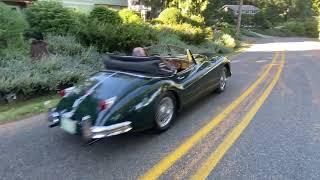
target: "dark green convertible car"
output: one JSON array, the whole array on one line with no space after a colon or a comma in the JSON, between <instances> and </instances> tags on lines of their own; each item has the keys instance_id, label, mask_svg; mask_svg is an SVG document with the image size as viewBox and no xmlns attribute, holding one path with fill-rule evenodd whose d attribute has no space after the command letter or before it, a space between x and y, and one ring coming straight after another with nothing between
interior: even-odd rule
<instances>
[{"instance_id":1,"label":"dark green convertible car","mask_svg":"<svg viewBox=\"0 0 320 180\"><path fill-rule=\"evenodd\" d=\"M215 56L211 53L194 54L189 50L182 50L173 46L155 46L144 48L146 56L120 56L109 54L103 58L106 70L94 74L89 78L83 82L75 86L60 91L59 93L62 98L56 107L50 110L48 115L49 127L53 127L58 126L68 133L80 135L87 140L93 140L134 131L140 131L152 128L159 132L167 130L171 125L178 111L190 103L195 101L200 97L214 91L218 92L222 92L226 89L227 80L231 75L230 62L227 58L220 56Z\"/></svg>"}]
</instances>

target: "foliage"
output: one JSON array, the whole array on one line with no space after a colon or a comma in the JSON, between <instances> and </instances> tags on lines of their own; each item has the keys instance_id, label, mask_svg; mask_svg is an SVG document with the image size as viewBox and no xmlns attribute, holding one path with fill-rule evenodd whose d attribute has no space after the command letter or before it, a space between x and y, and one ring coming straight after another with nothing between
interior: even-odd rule
<instances>
[{"instance_id":1,"label":"foliage","mask_svg":"<svg viewBox=\"0 0 320 180\"><path fill-rule=\"evenodd\" d=\"M199 15L193 15L189 16L184 16L184 22L185 22L194 26L203 27L205 24L205 20L203 16Z\"/></svg>"},{"instance_id":2,"label":"foliage","mask_svg":"<svg viewBox=\"0 0 320 180\"><path fill-rule=\"evenodd\" d=\"M289 21L283 24L283 28L282 29L290 33L292 32L295 35L304 36L305 34L305 32L304 23L295 21Z\"/></svg>"},{"instance_id":3,"label":"foliage","mask_svg":"<svg viewBox=\"0 0 320 180\"><path fill-rule=\"evenodd\" d=\"M199 44L205 41L205 40L207 36L207 32L205 29L198 27L192 26L191 24L183 23L184 24L169 25L171 26L165 25L160 25L156 26L156 30L157 29L160 31L165 31L173 33L177 35L181 38L181 40L186 42L189 43Z\"/></svg>"},{"instance_id":4,"label":"foliage","mask_svg":"<svg viewBox=\"0 0 320 180\"><path fill-rule=\"evenodd\" d=\"M266 29L270 28L272 25L272 24L266 17L265 13L262 11L258 12L260 13L255 14L253 18L253 22L256 27L260 27Z\"/></svg>"},{"instance_id":5,"label":"foliage","mask_svg":"<svg viewBox=\"0 0 320 180\"><path fill-rule=\"evenodd\" d=\"M24 31L28 28L28 24L21 14L15 11L12 11L9 7L2 3L0 3L0 56L2 53L3 49L7 48L11 49L12 48L20 48L24 45L23 40L23 35Z\"/></svg>"},{"instance_id":6,"label":"foliage","mask_svg":"<svg viewBox=\"0 0 320 180\"><path fill-rule=\"evenodd\" d=\"M133 11L128 9L123 9L118 12L120 17L121 17L123 23L130 24L143 24L144 22L142 18Z\"/></svg>"},{"instance_id":7,"label":"foliage","mask_svg":"<svg viewBox=\"0 0 320 180\"><path fill-rule=\"evenodd\" d=\"M74 56L80 54L85 51L86 51L86 48L81 45L77 40L76 37L68 35L69 36L52 35L48 35L46 39L47 44L48 42L49 52L54 54L65 55Z\"/></svg>"},{"instance_id":8,"label":"foliage","mask_svg":"<svg viewBox=\"0 0 320 180\"><path fill-rule=\"evenodd\" d=\"M174 7L180 9L183 14L188 15L202 15L202 14L206 9L208 4L208 0L196 0L198 1L190 0L167 0L167 3L169 7Z\"/></svg>"},{"instance_id":9,"label":"foliage","mask_svg":"<svg viewBox=\"0 0 320 180\"><path fill-rule=\"evenodd\" d=\"M320 15L320 0L312 0L312 6L315 12Z\"/></svg>"},{"instance_id":10,"label":"foliage","mask_svg":"<svg viewBox=\"0 0 320 180\"><path fill-rule=\"evenodd\" d=\"M308 18L310 19L307 19L304 21L305 35L309 37L316 38L317 38L319 34L318 31L319 33L318 28L318 23L317 19L313 18Z\"/></svg>"},{"instance_id":11,"label":"foliage","mask_svg":"<svg viewBox=\"0 0 320 180\"><path fill-rule=\"evenodd\" d=\"M215 31L214 38L215 40L221 43L226 47L230 49L232 49L236 47L236 42L234 38L232 36L221 31L217 31L216 33Z\"/></svg>"},{"instance_id":12,"label":"foliage","mask_svg":"<svg viewBox=\"0 0 320 180\"><path fill-rule=\"evenodd\" d=\"M122 21L122 20L117 12L113 10L100 6L97 7L96 7L90 12L90 16L89 18L93 20L99 21L101 23L120 24Z\"/></svg>"},{"instance_id":13,"label":"foliage","mask_svg":"<svg viewBox=\"0 0 320 180\"><path fill-rule=\"evenodd\" d=\"M145 46L149 45L157 41L157 37L156 34L150 27L146 26L132 24L114 25L106 23L107 24L102 24L95 22L88 21L88 23L83 25L78 35L81 41L87 45L95 45L100 52L109 52L118 51L130 52L134 47Z\"/></svg>"},{"instance_id":14,"label":"foliage","mask_svg":"<svg viewBox=\"0 0 320 180\"><path fill-rule=\"evenodd\" d=\"M234 15L230 12L229 12L221 11L223 12L219 12L217 17L219 20L219 22L224 22L230 24L235 24L235 19Z\"/></svg>"},{"instance_id":15,"label":"foliage","mask_svg":"<svg viewBox=\"0 0 320 180\"><path fill-rule=\"evenodd\" d=\"M33 30L35 31L47 33L62 34L67 34L70 30L74 28L74 24L75 22L72 13L69 9L63 7L61 3L60 2L52 1L36 1L25 10L26 18L30 25Z\"/></svg>"},{"instance_id":16,"label":"foliage","mask_svg":"<svg viewBox=\"0 0 320 180\"><path fill-rule=\"evenodd\" d=\"M223 34L221 38L222 41L224 45L228 48L232 49L236 47L236 43L234 38L228 34Z\"/></svg>"},{"instance_id":17,"label":"foliage","mask_svg":"<svg viewBox=\"0 0 320 180\"><path fill-rule=\"evenodd\" d=\"M230 36L235 36L235 26L228 23L223 22L221 23L216 23L212 28L216 31L222 31L224 33L232 35Z\"/></svg>"},{"instance_id":18,"label":"foliage","mask_svg":"<svg viewBox=\"0 0 320 180\"><path fill-rule=\"evenodd\" d=\"M0 97L4 96L10 93L15 93L18 97L18 99L22 99L30 97L37 96L45 94L49 92L54 92L58 89L66 87L72 85L80 80L84 78L88 75L99 70L100 64L98 59L92 59L89 61L82 61L82 56L75 57L67 56L56 55L52 55L47 58L43 59L36 63L27 58L21 59L16 59L8 57L6 58L1 57L0 62Z\"/></svg>"},{"instance_id":19,"label":"foliage","mask_svg":"<svg viewBox=\"0 0 320 180\"><path fill-rule=\"evenodd\" d=\"M171 25L180 24L182 22L183 18L183 17L179 9L175 8L168 8L164 10L160 13L160 14L158 18L158 20L164 24Z\"/></svg>"}]
</instances>

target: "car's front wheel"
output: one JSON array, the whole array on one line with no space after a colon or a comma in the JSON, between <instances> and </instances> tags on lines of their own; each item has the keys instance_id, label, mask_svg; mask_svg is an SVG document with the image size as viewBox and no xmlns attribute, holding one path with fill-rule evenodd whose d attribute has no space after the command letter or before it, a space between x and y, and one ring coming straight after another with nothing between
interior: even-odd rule
<instances>
[{"instance_id":1,"label":"car's front wheel","mask_svg":"<svg viewBox=\"0 0 320 180\"><path fill-rule=\"evenodd\" d=\"M154 109L155 114L154 118L155 126L155 130L159 132L162 132L168 130L171 125L176 115L176 101L175 96L171 93L166 93L161 96L158 99L155 104L155 111Z\"/></svg>"},{"instance_id":2,"label":"car's front wheel","mask_svg":"<svg viewBox=\"0 0 320 180\"><path fill-rule=\"evenodd\" d=\"M220 93L224 92L227 85L227 73L228 71L226 67L223 67L222 71L221 71L219 80L219 84L216 90L216 92Z\"/></svg>"}]
</instances>

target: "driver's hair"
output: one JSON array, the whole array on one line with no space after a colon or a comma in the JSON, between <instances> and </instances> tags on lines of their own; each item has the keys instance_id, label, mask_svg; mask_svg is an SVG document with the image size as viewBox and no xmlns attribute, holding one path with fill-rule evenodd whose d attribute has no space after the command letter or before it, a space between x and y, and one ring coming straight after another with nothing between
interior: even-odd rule
<instances>
[{"instance_id":1,"label":"driver's hair","mask_svg":"<svg viewBox=\"0 0 320 180\"><path fill-rule=\"evenodd\" d=\"M143 57L147 56L145 49L141 47L137 47L133 49L132 56Z\"/></svg>"}]
</instances>

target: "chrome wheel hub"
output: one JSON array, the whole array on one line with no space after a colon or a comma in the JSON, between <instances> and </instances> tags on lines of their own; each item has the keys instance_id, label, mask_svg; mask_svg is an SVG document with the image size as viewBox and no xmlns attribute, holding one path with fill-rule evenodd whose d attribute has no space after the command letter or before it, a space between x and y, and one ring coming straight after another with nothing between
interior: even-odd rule
<instances>
[{"instance_id":1,"label":"chrome wheel hub","mask_svg":"<svg viewBox=\"0 0 320 180\"><path fill-rule=\"evenodd\" d=\"M164 127L169 124L172 119L174 112L174 104L173 100L169 97L165 97L160 101L156 114L156 122L160 127Z\"/></svg>"},{"instance_id":2,"label":"chrome wheel hub","mask_svg":"<svg viewBox=\"0 0 320 180\"><path fill-rule=\"evenodd\" d=\"M227 81L226 72L224 71L223 70L220 78L220 89L223 90L225 89L226 83Z\"/></svg>"}]
</instances>

